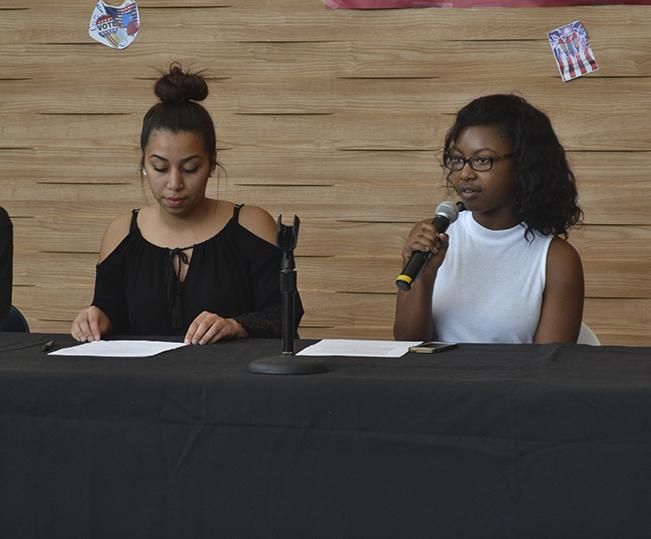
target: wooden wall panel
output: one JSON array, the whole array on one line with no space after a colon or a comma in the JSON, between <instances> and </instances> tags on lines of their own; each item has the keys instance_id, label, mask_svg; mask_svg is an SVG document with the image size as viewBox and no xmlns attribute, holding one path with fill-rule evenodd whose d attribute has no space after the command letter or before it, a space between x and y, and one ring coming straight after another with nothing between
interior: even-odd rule
<instances>
[{"instance_id":1,"label":"wooden wall panel","mask_svg":"<svg viewBox=\"0 0 651 539\"><path fill-rule=\"evenodd\" d=\"M651 39L648 32L651 14L646 6L607 6L531 9L436 9L368 11L326 10L321 0L139 0L143 25L136 42L124 51L113 51L88 39L87 29L92 3L70 0L46 3L33 0L0 0L0 162L3 186L0 202L14 219L16 243L14 299L36 331L66 331L74 314L91 300L98 246L105 226L118 214L150 202L139 176L139 133L142 115L154 102L152 87L158 71L176 59L208 76L211 95L205 103L217 125L219 157L227 172L211 180L209 195L263 206L273 214L300 215L302 223L297 263L306 312L300 333L306 337L391 338L395 294L393 279L400 268L399 250L413 222L430 216L438 201L450 198L436 157L455 110L476 96L488 93L517 92L547 112L566 148L577 179L586 224L569 236L582 255L586 276L586 319L606 344L651 344L651 185L646 168L651 154ZM561 84L545 32L579 18L590 33L600 70L583 79Z\"/></svg>"},{"instance_id":2,"label":"wooden wall panel","mask_svg":"<svg viewBox=\"0 0 651 539\"><path fill-rule=\"evenodd\" d=\"M221 147L237 147L256 146L272 148L335 148L343 150L365 149L372 150L435 150L444 134L447 116L429 112L400 113L388 112L383 114L350 112L328 115L314 114L228 114L221 121ZM37 146L59 147L92 145L105 146L112 144L133 147L138 143L138 133L132 128L139 120L136 114L7 113L4 117L9 124L0 128L0 148L27 148ZM562 116L555 122L567 143L568 150L585 151L646 151L651 145L651 134L644 115L633 116L626 123L616 123L622 116L621 112L606 113L588 113L574 119Z\"/></svg>"},{"instance_id":3,"label":"wooden wall panel","mask_svg":"<svg viewBox=\"0 0 651 539\"><path fill-rule=\"evenodd\" d=\"M648 13L645 6L614 6L531 9L514 9L492 8L467 10L431 9L426 11L386 10L354 12L344 10L326 11L319 0L262 2L255 0L224 2L213 2L201 8L187 9L184 2L179 1L163 6L156 0L140 0L142 20L148 22L141 31L143 41L164 43L185 43L190 35L195 42L218 41L327 41L359 39L381 43L398 35L407 35L416 43L434 38L438 39L475 41L483 39L496 41L541 39L541 26L545 32L578 18L587 23L593 40L611 39L615 32L609 32L608 28L623 29L633 39L648 37ZM77 0L58 1L47 5L30 0L19 4L30 9L7 10L0 21L0 42L43 43L87 43L87 26L92 6Z\"/></svg>"}]
</instances>

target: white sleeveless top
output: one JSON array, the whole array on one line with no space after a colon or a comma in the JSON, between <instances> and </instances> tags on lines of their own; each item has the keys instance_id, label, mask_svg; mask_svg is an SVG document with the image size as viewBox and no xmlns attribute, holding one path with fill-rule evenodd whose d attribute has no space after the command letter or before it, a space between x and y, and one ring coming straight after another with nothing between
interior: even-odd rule
<instances>
[{"instance_id":1,"label":"white sleeveless top","mask_svg":"<svg viewBox=\"0 0 651 539\"><path fill-rule=\"evenodd\" d=\"M546 263L549 246L553 238L533 231L534 238L531 242L524 238L525 227L518 225L508 230L492 230L485 228L475 221L470 211L464 211L448 229L449 247L444 261L437 274L433 292L433 321L439 340L451 342L504 343L532 343L539 321L546 278Z\"/></svg>"}]
</instances>

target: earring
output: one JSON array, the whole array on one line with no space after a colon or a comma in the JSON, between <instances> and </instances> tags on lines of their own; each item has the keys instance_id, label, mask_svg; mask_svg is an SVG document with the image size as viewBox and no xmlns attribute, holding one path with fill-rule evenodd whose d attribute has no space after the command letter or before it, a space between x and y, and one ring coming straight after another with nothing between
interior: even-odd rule
<instances>
[{"instance_id":1,"label":"earring","mask_svg":"<svg viewBox=\"0 0 651 539\"><path fill-rule=\"evenodd\" d=\"M143 168L142 170L142 174L143 176L147 176L148 175L147 171Z\"/></svg>"}]
</instances>

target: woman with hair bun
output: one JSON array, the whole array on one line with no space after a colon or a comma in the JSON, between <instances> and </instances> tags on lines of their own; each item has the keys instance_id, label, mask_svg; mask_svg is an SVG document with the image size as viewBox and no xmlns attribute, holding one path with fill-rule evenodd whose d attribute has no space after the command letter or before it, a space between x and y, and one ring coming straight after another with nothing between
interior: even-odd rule
<instances>
[{"instance_id":1,"label":"woman with hair bun","mask_svg":"<svg viewBox=\"0 0 651 539\"><path fill-rule=\"evenodd\" d=\"M226 339L246 337L277 337L281 335L281 295L279 289L280 250L275 246L275 221L264 209L206 197L208 179L217 166L215 129L209 113L197 102L207 98L208 88L204 77L184 72L179 64L174 64L157 82L154 90L160 101L145 113L141 134L142 176L148 181L155 203L116 218L106 229L101 245L96 273L95 293L91 306L82 310L72 323L71 335L80 342L96 340L109 333L147 335L181 335L186 343L207 344ZM296 325L303 313L299 298L297 302Z\"/></svg>"},{"instance_id":2,"label":"woman with hair bun","mask_svg":"<svg viewBox=\"0 0 651 539\"><path fill-rule=\"evenodd\" d=\"M445 139L442 164L447 170L446 178L466 208L444 233L439 233L429 219L416 223L404 245L402 255L405 263L415 251L432 252L429 260L411 289L398 293L394 333L398 340L439 340L457 342L529 343L576 342L581 326L584 296L583 270L578 253L566 240L569 228L581 222L582 213L577 204L577 193L574 176L568 165L564 151L546 115L517 95L489 95L474 100L461 109Z\"/></svg>"}]
</instances>

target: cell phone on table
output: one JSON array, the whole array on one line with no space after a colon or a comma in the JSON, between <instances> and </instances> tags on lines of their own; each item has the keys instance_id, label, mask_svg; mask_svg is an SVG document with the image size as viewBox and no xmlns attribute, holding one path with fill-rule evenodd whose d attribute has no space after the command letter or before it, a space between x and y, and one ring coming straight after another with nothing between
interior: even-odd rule
<instances>
[{"instance_id":1,"label":"cell phone on table","mask_svg":"<svg viewBox=\"0 0 651 539\"><path fill-rule=\"evenodd\" d=\"M442 352L448 350L453 349L457 347L457 343L445 342L429 341L431 342L424 342L418 345L409 347L409 352L426 353L433 353Z\"/></svg>"}]
</instances>

